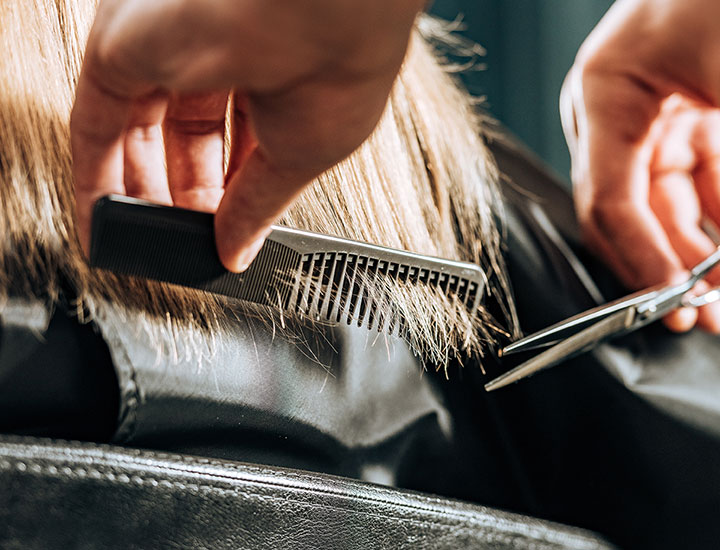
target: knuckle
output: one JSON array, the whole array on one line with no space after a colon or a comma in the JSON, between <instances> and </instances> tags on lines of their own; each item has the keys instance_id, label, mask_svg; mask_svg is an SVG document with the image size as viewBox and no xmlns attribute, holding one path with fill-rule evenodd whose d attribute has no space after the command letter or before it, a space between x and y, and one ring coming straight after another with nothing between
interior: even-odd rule
<instances>
[{"instance_id":1,"label":"knuckle","mask_svg":"<svg viewBox=\"0 0 720 550\"><path fill-rule=\"evenodd\" d=\"M202 136L210 134L224 133L225 129L225 119L190 119L170 116L166 118L165 123L167 129L172 132L188 136Z\"/></svg>"},{"instance_id":2,"label":"knuckle","mask_svg":"<svg viewBox=\"0 0 720 550\"><path fill-rule=\"evenodd\" d=\"M162 135L160 127L154 124L148 124L146 125L136 125L126 130L126 139L143 144L147 144L156 142L161 139Z\"/></svg>"}]
</instances>

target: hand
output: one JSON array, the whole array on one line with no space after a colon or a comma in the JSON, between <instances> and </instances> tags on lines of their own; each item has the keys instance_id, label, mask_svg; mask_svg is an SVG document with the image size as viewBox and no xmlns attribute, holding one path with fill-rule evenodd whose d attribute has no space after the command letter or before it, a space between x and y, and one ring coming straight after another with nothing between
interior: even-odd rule
<instances>
[{"instance_id":1,"label":"hand","mask_svg":"<svg viewBox=\"0 0 720 550\"><path fill-rule=\"evenodd\" d=\"M311 179L352 153L372 131L382 113L393 82L404 57L414 19L424 3L417 0L278 0L271 2L263 0L105 0L100 3L87 46L71 122L78 223L82 245L88 250L92 208L97 198L113 192L188 208L216 212L216 241L221 260L230 270L243 270L257 253L270 226ZM226 112L230 112L231 142L227 174L223 169L223 146Z\"/></svg>"},{"instance_id":2,"label":"hand","mask_svg":"<svg viewBox=\"0 0 720 550\"><path fill-rule=\"evenodd\" d=\"M580 223L587 243L606 260L625 284L634 288L681 281L692 267L716 249L715 245L701 227L704 217L720 225L720 62L720 3L714 0L618 0L584 44L565 83L561 99L563 122L571 151L575 201ZM679 309L666 317L666 325L676 331L688 330L697 323L710 332L720 333L720 302L698 309ZM696 289L700 293L720 283L720 270L716 269Z\"/></svg>"}]
</instances>

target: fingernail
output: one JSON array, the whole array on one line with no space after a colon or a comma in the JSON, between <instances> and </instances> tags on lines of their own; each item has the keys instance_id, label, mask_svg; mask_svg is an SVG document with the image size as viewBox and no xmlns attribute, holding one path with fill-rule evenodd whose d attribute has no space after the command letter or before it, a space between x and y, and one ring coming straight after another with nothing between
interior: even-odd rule
<instances>
[{"instance_id":1,"label":"fingernail","mask_svg":"<svg viewBox=\"0 0 720 550\"><path fill-rule=\"evenodd\" d=\"M250 265L260 250L269 232L265 232L242 251L239 255L237 261L238 271L243 272L248 269Z\"/></svg>"}]
</instances>

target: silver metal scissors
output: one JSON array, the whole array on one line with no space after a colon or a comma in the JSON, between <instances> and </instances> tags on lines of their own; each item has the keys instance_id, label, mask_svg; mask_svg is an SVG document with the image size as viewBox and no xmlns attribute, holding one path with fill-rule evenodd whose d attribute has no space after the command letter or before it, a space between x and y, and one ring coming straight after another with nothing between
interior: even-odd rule
<instances>
[{"instance_id":1,"label":"silver metal scissors","mask_svg":"<svg viewBox=\"0 0 720 550\"><path fill-rule=\"evenodd\" d=\"M688 292L720 262L720 247L711 255L692 269L687 280L675 285L660 285L643 290L581 313L512 343L499 351L501 357L520 352L553 346L484 385L487 391L493 391L559 363L571 357L588 350L607 339L634 331L662 317L678 307L699 307L720 300L720 287L714 288L700 296L692 296Z\"/></svg>"}]
</instances>

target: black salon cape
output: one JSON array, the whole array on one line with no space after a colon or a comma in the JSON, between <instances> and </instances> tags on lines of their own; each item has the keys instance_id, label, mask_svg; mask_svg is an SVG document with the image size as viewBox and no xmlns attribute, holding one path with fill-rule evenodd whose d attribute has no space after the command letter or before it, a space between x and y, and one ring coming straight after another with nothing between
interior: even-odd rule
<instances>
[{"instance_id":1,"label":"black salon cape","mask_svg":"<svg viewBox=\"0 0 720 550\"><path fill-rule=\"evenodd\" d=\"M475 369L458 369L443 387L454 418L458 421L455 442L459 464L437 462L424 478L423 490L443 490L433 486L434 474L455 478L453 486L463 488L456 496L592 529L607 536L623 548L717 548L720 541L720 351L720 338L697 331L683 335L672 334L659 323L489 395L480 389L487 380ZM495 148L501 166L524 190L508 189L508 222L507 259L523 331L528 334L595 305L573 267L572 234L558 240L559 233L574 233L570 196L536 165L497 144ZM582 267L586 267L608 300L626 293L592 257L584 256ZM548 228L547 217L557 222Z\"/></svg>"},{"instance_id":2,"label":"black salon cape","mask_svg":"<svg viewBox=\"0 0 720 550\"><path fill-rule=\"evenodd\" d=\"M415 360L400 348L393 352L369 346L365 329L345 330L311 350L277 339L261 326L243 325L202 370L191 362L163 370L152 357L153 344L134 337L132 323L98 319L98 328L78 324L58 305L51 317L42 304L18 302L3 311L0 341L0 432L110 441L123 445L316 470L444 495L588 528L604 535L623 548L715 548L720 540L720 391L719 339L697 332L674 336L658 324L495 393L483 391L487 379L476 364L452 365L447 372L421 372ZM593 293L582 279L586 267L608 300L624 293L604 270L587 257L573 243L574 226L570 198L563 188L523 152L499 142L492 144L502 170L513 183L506 185L506 257L523 330L528 334L593 305ZM484 364L492 375L510 367L487 357Z\"/></svg>"}]
</instances>

